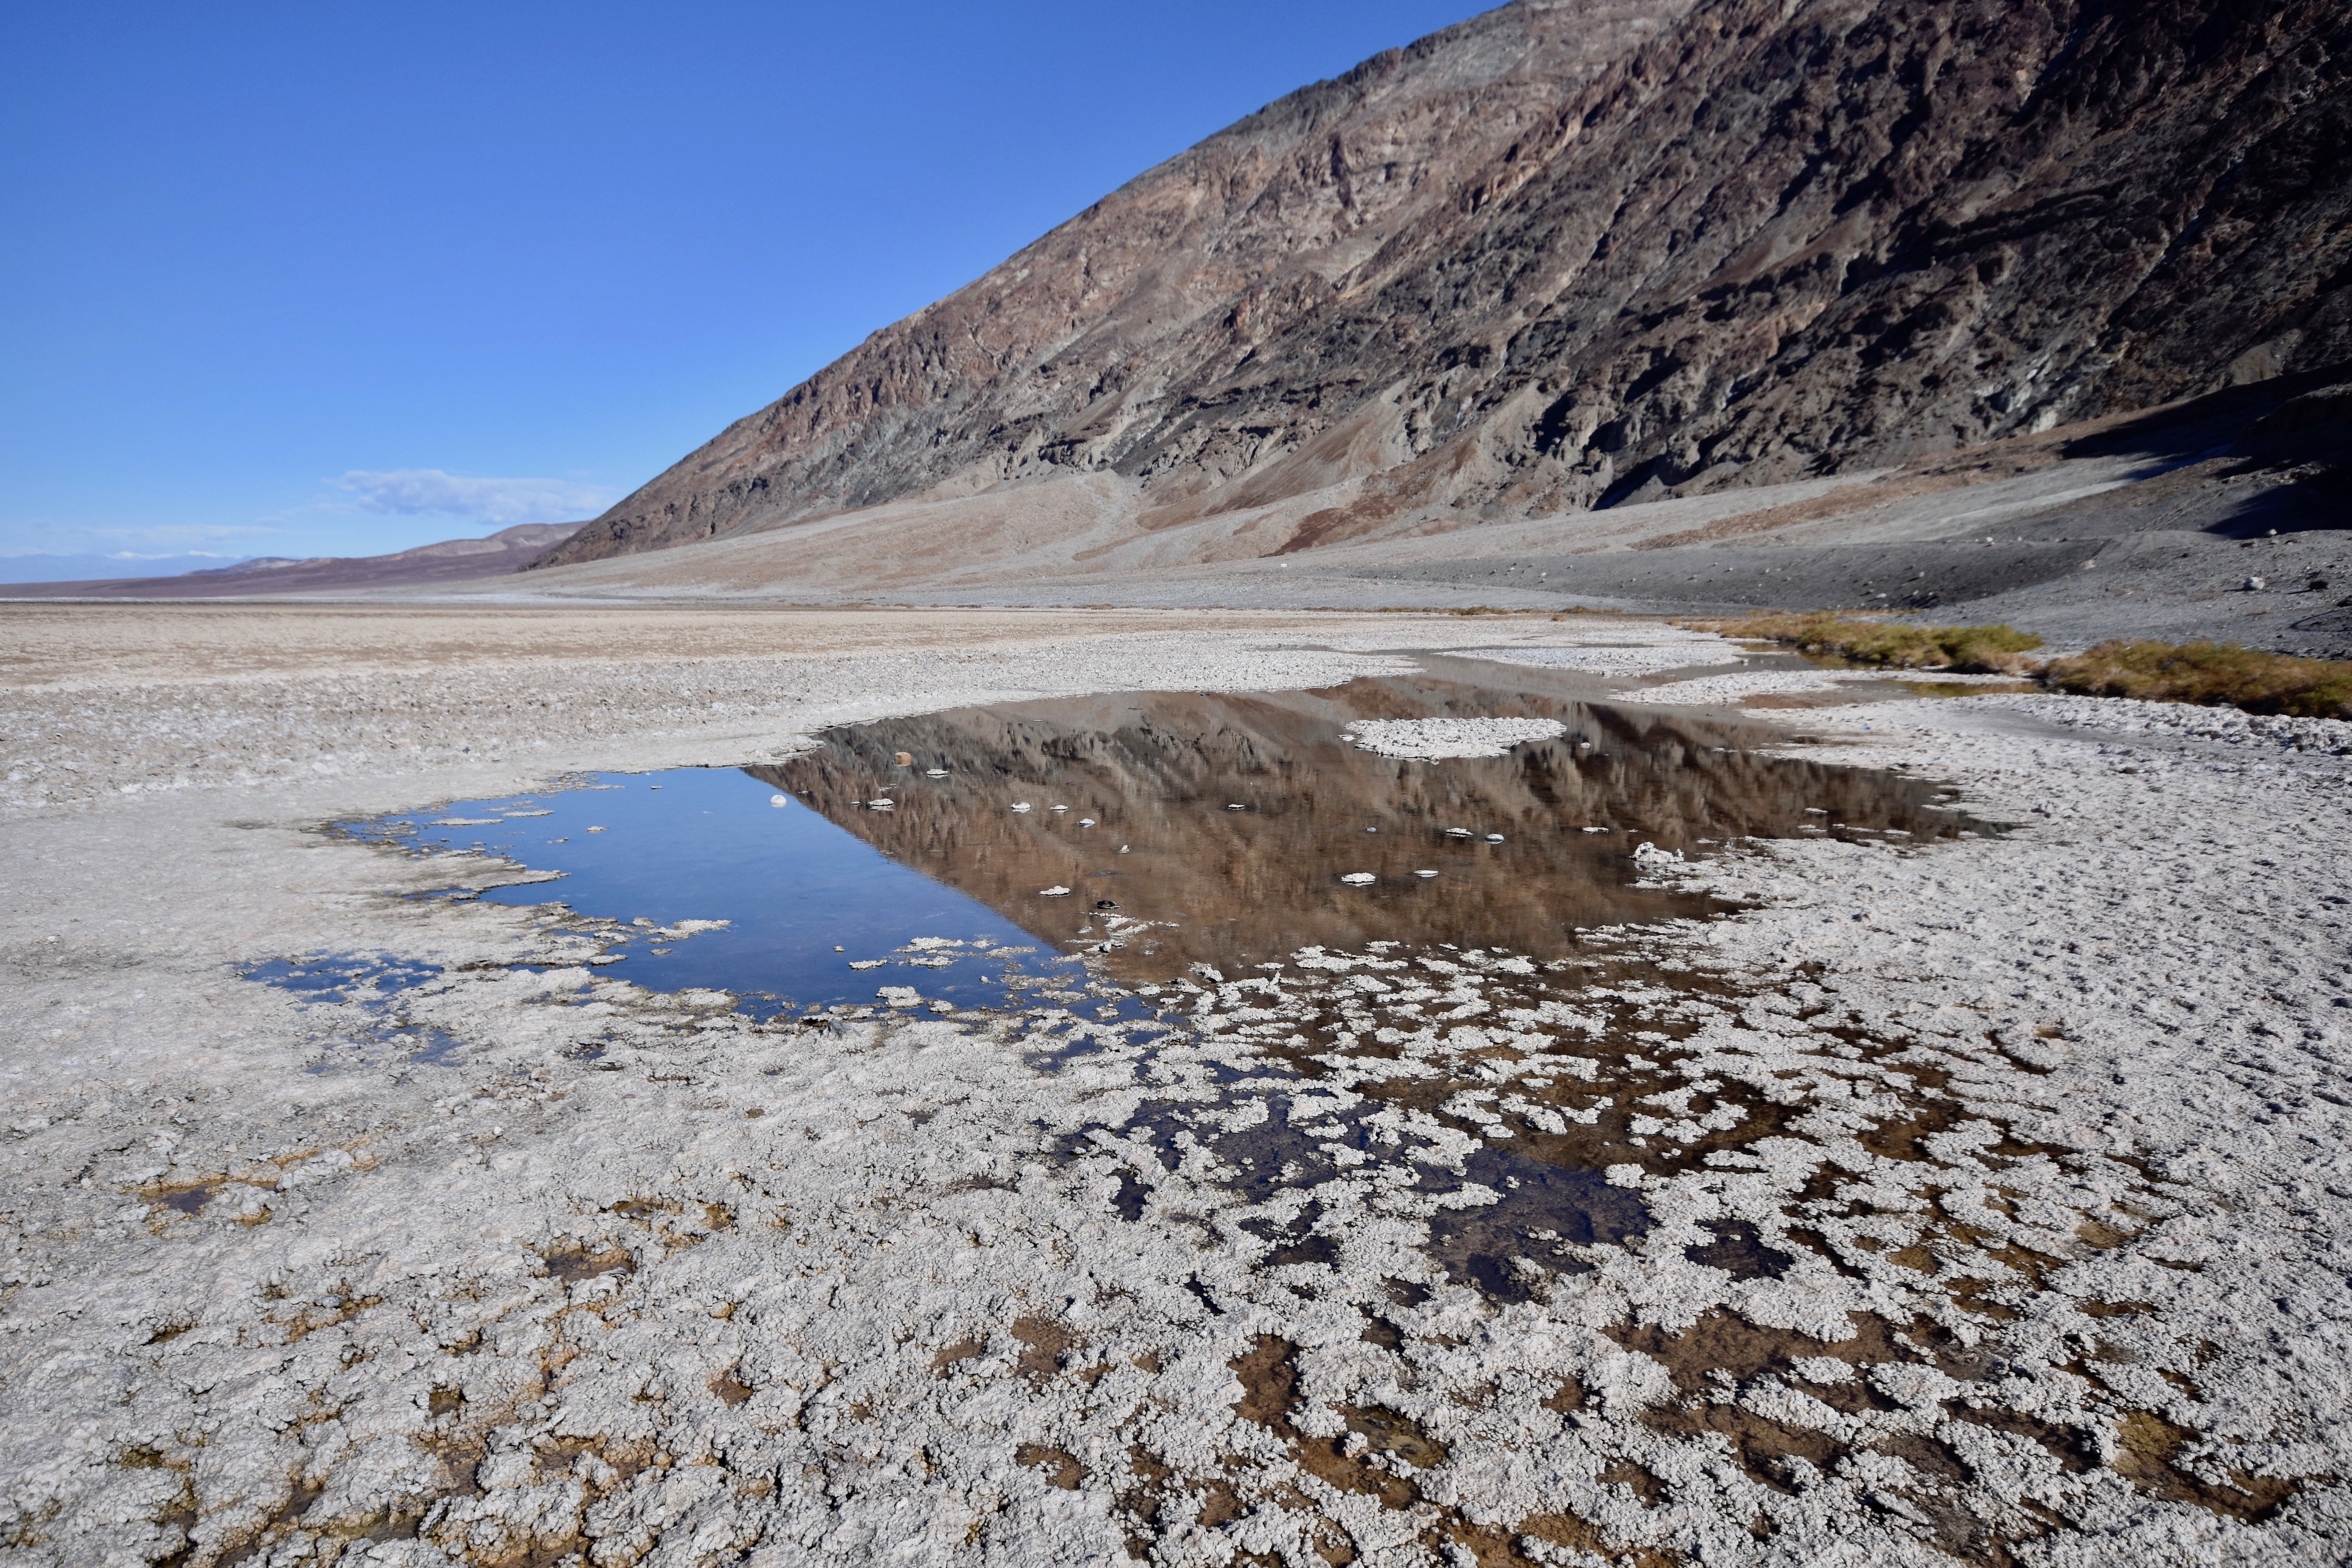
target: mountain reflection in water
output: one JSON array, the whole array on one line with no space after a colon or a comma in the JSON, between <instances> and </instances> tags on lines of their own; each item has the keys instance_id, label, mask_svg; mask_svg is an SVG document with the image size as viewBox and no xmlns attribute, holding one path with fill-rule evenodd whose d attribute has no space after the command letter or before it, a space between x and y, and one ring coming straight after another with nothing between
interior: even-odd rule
<instances>
[{"instance_id":1,"label":"mountain reflection in water","mask_svg":"<svg viewBox=\"0 0 2352 1568\"><path fill-rule=\"evenodd\" d=\"M1579 928L1719 914L1722 904L1701 896L1643 885L1633 851L1643 841L1696 855L1733 839L1822 833L1946 838L1969 826L1926 781L1743 750L1758 735L1689 717L1443 681L1360 678L1335 690L1271 695L1130 694L953 711L825 731L816 749L750 773L795 795L874 847L1052 939L1095 943L1115 936L1108 900L1124 928L1104 954L1112 976L1129 982L1168 979L1196 962L1228 971L1316 946L1355 951L1374 941L1505 948L1541 960L1571 951ZM1502 758L1402 761L1355 747L1340 733L1351 720L1425 717L1549 717L1566 728L1558 739L1523 743ZM1363 872L1378 880L1357 887L1339 878Z\"/></svg>"}]
</instances>

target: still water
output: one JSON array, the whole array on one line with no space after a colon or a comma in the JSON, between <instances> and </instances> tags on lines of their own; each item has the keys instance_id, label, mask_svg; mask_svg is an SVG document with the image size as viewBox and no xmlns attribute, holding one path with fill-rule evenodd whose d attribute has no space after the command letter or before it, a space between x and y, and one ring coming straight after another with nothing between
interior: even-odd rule
<instances>
[{"instance_id":1,"label":"still water","mask_svg":"<svg viewBox=\"0 0 2352 1568\"><path fill-rule=\"evenodd\" d=\"M684 768L643 775L597 775L548 794L457 802L445 809L354 824L361 835L406 842L421 852L494 853L559 878L492 888L478 895L485 902L525 906L559 903L580 914L622 921L632 930L611 947L612 973L653 989L711 988L732 992L756 1011L875 1001L879 980L869 965L920 960L924 996L977 1007L1008 999L1007 970L1024 979L1054 967L1051 945L983 904L879 851L761 781L738 770ZM929 952L890 957L917 940L936 944Z\"/></svg>"},{"instance_id":2,"label":"still water","mask_svg":"<svg viewBox=\"0 0 2352 1568\"><path fill-rule=\"evenodd\" d=\"M816 747L771 768L597 776L545 794L467 801L348 827L428 852L491 852L554 879L499 887L479 896L504 904L551 904L630 925L614 972L652 989L725 989L758 1010L872 1004L883 985L911 987L943 1010L994 1005L1067 983L1075 955L1120 986L1163 982L1199 965L1232 973L1315 946L1356 951L1370 942L1504 948L1541 961L1570 954L1594 928L1721 913L1715 901L1647 883L1662 863L1639 847L1698 858L1744 838L1818 835L1926 841L1971 830L1930 783L1878 771L1759 755L1755 731L1530 692L1424 678L1361 680L1326 691L1267 695L1135 694L946 712L824 732ZM1549 720L1560 733L1492 757L1408 761L1358 748L1344 733L1352 721L1462 716Z\"/></svg>"}]
</instances>

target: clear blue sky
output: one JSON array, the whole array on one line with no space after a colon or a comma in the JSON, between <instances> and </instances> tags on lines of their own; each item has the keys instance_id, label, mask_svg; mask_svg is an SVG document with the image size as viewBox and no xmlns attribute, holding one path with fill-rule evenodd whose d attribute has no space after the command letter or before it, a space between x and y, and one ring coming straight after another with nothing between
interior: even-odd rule
<instances>
[{"instance_id":1,"label":"clear blue sky","mask_svg":"<svg viewBox=\"0 0 2352 1568\"><path fill-rule=\"evenodd\" d=\"M952 289L1134 174L1278 96L1482 9L1476 0L1202 0L1158 6L1039 0L1007 5L512 4L11 5L0 10L0 580L66 576L184 570L192 556L368 554L523 521L588 516L889 321Z\"/></svg>"}]
</instances>

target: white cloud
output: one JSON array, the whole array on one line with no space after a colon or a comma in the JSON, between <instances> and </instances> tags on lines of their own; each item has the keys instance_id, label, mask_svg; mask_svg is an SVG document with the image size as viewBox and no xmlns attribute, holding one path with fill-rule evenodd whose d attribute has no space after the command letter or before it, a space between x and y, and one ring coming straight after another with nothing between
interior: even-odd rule
<instances>
[{"instance_id":1,"label":"white cloud","mask_svg":"<svg viewBox=\"0 0 2352 1568\"><path fill-rule=\"evenodd\" d=\"M406 515L430 514L467 518L499 528L524 523L566 521L591 517L604 511L616 497L606 487L567 479L478 477L457 476L431 468L381 472L350 470L340 478L341 487L360 497L359 505L369 510Z\"/></svg>"}]
</instances>

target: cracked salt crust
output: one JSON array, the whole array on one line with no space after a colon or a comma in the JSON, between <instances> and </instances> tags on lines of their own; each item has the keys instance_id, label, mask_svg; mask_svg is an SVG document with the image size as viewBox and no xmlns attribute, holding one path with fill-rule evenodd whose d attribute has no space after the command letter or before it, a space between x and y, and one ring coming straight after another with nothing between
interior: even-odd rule
<instances>
[{"instance_id":1,"label":"cracked salt crust","mask_svg":"<svg viewBox=\"0 0 2352 1568\"><path fill-rule=\"evenodd\" d=\"M2352 1553L2342 1234L2352 1211L2344 1120L2351 762L2327 749L2138 706L2000 696L1806 712L1843 758L1947 778L2011 833L1936 847L1783 840L1659 870L1739 901L1736 917L1632 931L1567 968L1495 953L1314 952L1252 977L1196 976L1152 998L1176 1030L1049 1009L971 1023L921 1015L756 1024L713 993L650 996L597 967L594 931L526 910L401 902L451 872L270 825L415 802L416 779L142 799L10 826L8 1254L0 1267L0 1539L24 1562L326 1563L1087 1562L1650 1563L2321 1563ZM455 1067L353 1068L336 1038L366 1019L233 978L236 962L317 950L395 954L441 969L405 1005L467 1043ZM1496 1159L1533 1149L1600 1171L1642 1218L1620 1240L1574 1235ZM1061 652L1070 685L1125 671L1120 649Z\"/></svg>"}]
</instances>

